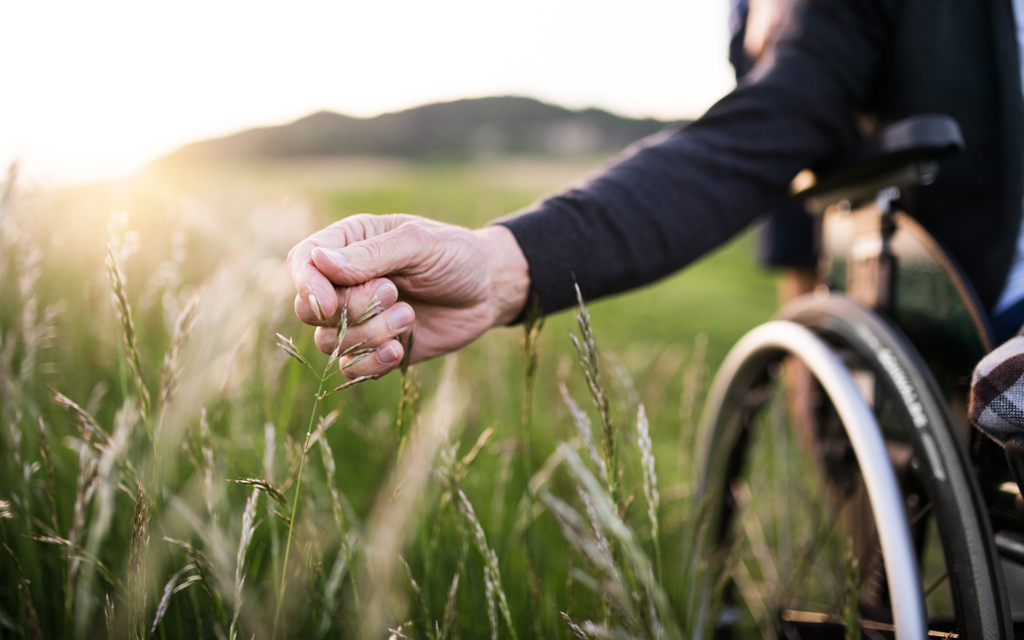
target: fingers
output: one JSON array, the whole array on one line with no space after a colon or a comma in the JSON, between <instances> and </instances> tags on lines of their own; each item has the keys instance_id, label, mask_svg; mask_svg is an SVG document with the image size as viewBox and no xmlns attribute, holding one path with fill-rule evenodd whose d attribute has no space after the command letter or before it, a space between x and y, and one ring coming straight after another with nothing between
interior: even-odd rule
<instances>
[{"instance_id":1,"label":"fingers","mask_svg":"<svg viewBox=\"0 0 1024 640\"><path fill-rule=\"evenodd\" d=\"M304 322L308 324L321 324L338 313L338 306L333 284L308 261L293 270L293 279L296 283L298 291L295 303L295 313Z\"/></svg>"},{"instance_id":2,"label":"fingers","mask_svg":"<svg viewBox=\"0 0 1024 640\"><path fill-rule=\"evenodd\" d=\"M295 313L306 324L323 327L336 327L340 325L343 311L347 309L349 325L356 325L358 321L367 319L368 314L383 312L398 300L398 290L390 280L378 278L354 287L336 287L330 285L330 297L334 313L323 318L314 310L315 306L302 299L301 294L297 295L295 301ZM326 304L321 301L321 306L325 308Z\"/></svg>"},{"instance_id":3,"label":"fingers","mask_svg":"<svg viewBox=\"0 0 1024 640\"><path fill-rule=\"evenodd\" d=\"M437 258L433 249L433 236L430 225L414 219L392 230L343 247L336 248L319 246L311 250L312 265L327 279L337 285L354 285L376 277L400 273L409 269L424 267L427 262Z\"/></svg>"},{"instance_id":4,"label":"fingers","mask_svg":"<svg viewBox=\"0 0 1024 640\"><path fill-rule=\"evenodd\" d=\"M409 329L415 320L415 313L409 303L401 302L382 312L361 324L349 326L342 339L341 345L342 353L374 349ZM315 334L317 347L324 353L332 354L338 345L338 330L333 327L319 327Z\"/></svg>"},{"instance_id":5,"label":"fingers","mask_svg":"<svg viewBox=\"0 0 1024 640\"><path fill-rule=\"evenodd\" d=\"M376 377L388 373L400 363L405 350L394 338L408 331L412 326L416 315L409 304L400 302L360 324L349 327L342 339L340 347L342 355L340 366L347 377L351 378L368 375ZM318 348L327 353L333 353L338 347L338 330L331 327L321 327L316 330L315 339Z\"/></svg>"},{"instance_id":6,"label":"fingers","mask_svg":"<svg viewBox=\"0 0 1024 640\"><path fill-rule=\"evenodd\" d=\"M351 380L362 376L377 378L387 374L396 369L401 362L405 352L403 345L397 340L391 339L370 354L354 358L350 357L348 362L341 364L343 374Z\"/></svg>"},{"instance_id":7,"label":"fingers","mask_svg":"<svg viewBox=\"0 0 1024 640\"><path fill-rule=\"evenodd\" d=\"M295 311L300 318L314 318L322 322L338 313L337 301L333 291L333 283L314 266L312 254L317 247L340 249L394 229L415 218L404 214L381 216L359 214L335 223L311 236L294 247L288 254L288 266L298 293ZM350 281L344 284L360 284L369 278L358 282ZM324 313L322 319L320 312L321 307Z\"/></svg>"}]
</instances>

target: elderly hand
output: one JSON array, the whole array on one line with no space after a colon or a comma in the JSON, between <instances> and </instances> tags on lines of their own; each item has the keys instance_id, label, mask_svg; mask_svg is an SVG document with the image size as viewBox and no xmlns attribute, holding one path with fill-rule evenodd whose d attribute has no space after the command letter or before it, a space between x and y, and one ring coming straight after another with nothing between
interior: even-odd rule
<instances>
[{"instance_id":1,"label":"elderly hand","mask_svg":"<svg viewBox=\"0 0 1024 640\"><path fill-rule=\"evenodd\" d=\"M392 338L415 330L412 363L462 348L492 327L513 321L525 305L530 280L526 259L509 229L499 225L473 230L405 214L379 216L360 214L340 221L300 242L289 253L288 264L298 292L294 311L303 322L316 326L316 346L328 354L337 347L337 331L343 309L347 304L349 324L341 350L362 343L358 350L374 349L354 363L354 355L342 358L341 365L347 377L382 376L397 367L404 355L403 345ZM353 327L360 318L371 318Z\"/></svg>"}]
</instances>

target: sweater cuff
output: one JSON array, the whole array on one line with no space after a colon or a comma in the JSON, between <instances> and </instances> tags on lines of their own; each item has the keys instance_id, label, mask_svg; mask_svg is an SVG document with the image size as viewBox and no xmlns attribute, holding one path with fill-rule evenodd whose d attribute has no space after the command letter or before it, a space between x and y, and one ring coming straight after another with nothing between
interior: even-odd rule
<instances>
[{"instance_id":1,"label":"sweater cuff","mask_svg":"<svg viewBox=\"0 0 1024 640\"><path fill-rule=\"evenodd\" d=\"M548 314L576 305L575 284L579 283L585 297L587 293L584 285L588 280L590 254L571 221L573 217L560 215L559 208L549 201L539 208L490 223L503 225L513 233L528 263L531 283L528 300L536 300L541 314ZM525 307L523 311L511 324L522 323L526 312Z\"/></svg>"}]
</instances>

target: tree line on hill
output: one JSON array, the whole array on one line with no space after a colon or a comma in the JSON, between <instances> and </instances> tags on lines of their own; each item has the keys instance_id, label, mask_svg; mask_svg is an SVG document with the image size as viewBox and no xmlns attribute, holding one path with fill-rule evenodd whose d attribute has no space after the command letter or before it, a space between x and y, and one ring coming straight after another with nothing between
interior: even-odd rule
<instances>
[{"instance_id":1,"label":"tree line on hill","mask_svg":"<svg viewBox=\"0 0 1024 640\"><path fill-rule=\"evenodd\" d=\"M673 123L652 119L632 119L594 108L576 111L524 97L490 97L431 104L369 118L358 118L327 111L318 112L285 125L255 128L224 137L192 143L158 160L158 164L183 162L337 156L380 155L419 160L456 160L516 155L545 156L573 156L614 152Z\"/></svg>"}]
</instances>

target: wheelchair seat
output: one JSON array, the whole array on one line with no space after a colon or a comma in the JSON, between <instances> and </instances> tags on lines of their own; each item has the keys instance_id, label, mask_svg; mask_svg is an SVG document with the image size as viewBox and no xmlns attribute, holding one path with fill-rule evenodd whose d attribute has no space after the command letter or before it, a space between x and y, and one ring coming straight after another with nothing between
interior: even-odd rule
<instances>
[{"instance_id":1,"label":"wheelchair seat","mask_svg":"<svg viewBox=\"0 0 1024 640\"><path fill-rule=\"evenodd\" d=\"M815 183L793 196L804 201L809 211L823 216L822 258L820 269L823 284L869 308L881 311L900 327L931 368L947 396L966 392L961 378L968 377L975 364L994 348L993 331L988 314L956 260L914 218L894 208L901 188L929 183L937 177L938 161L962 149L964 144L957 122L945 115L918 115L892 124L842 158L817 169Z\"/></svg>"}]
</instances>

